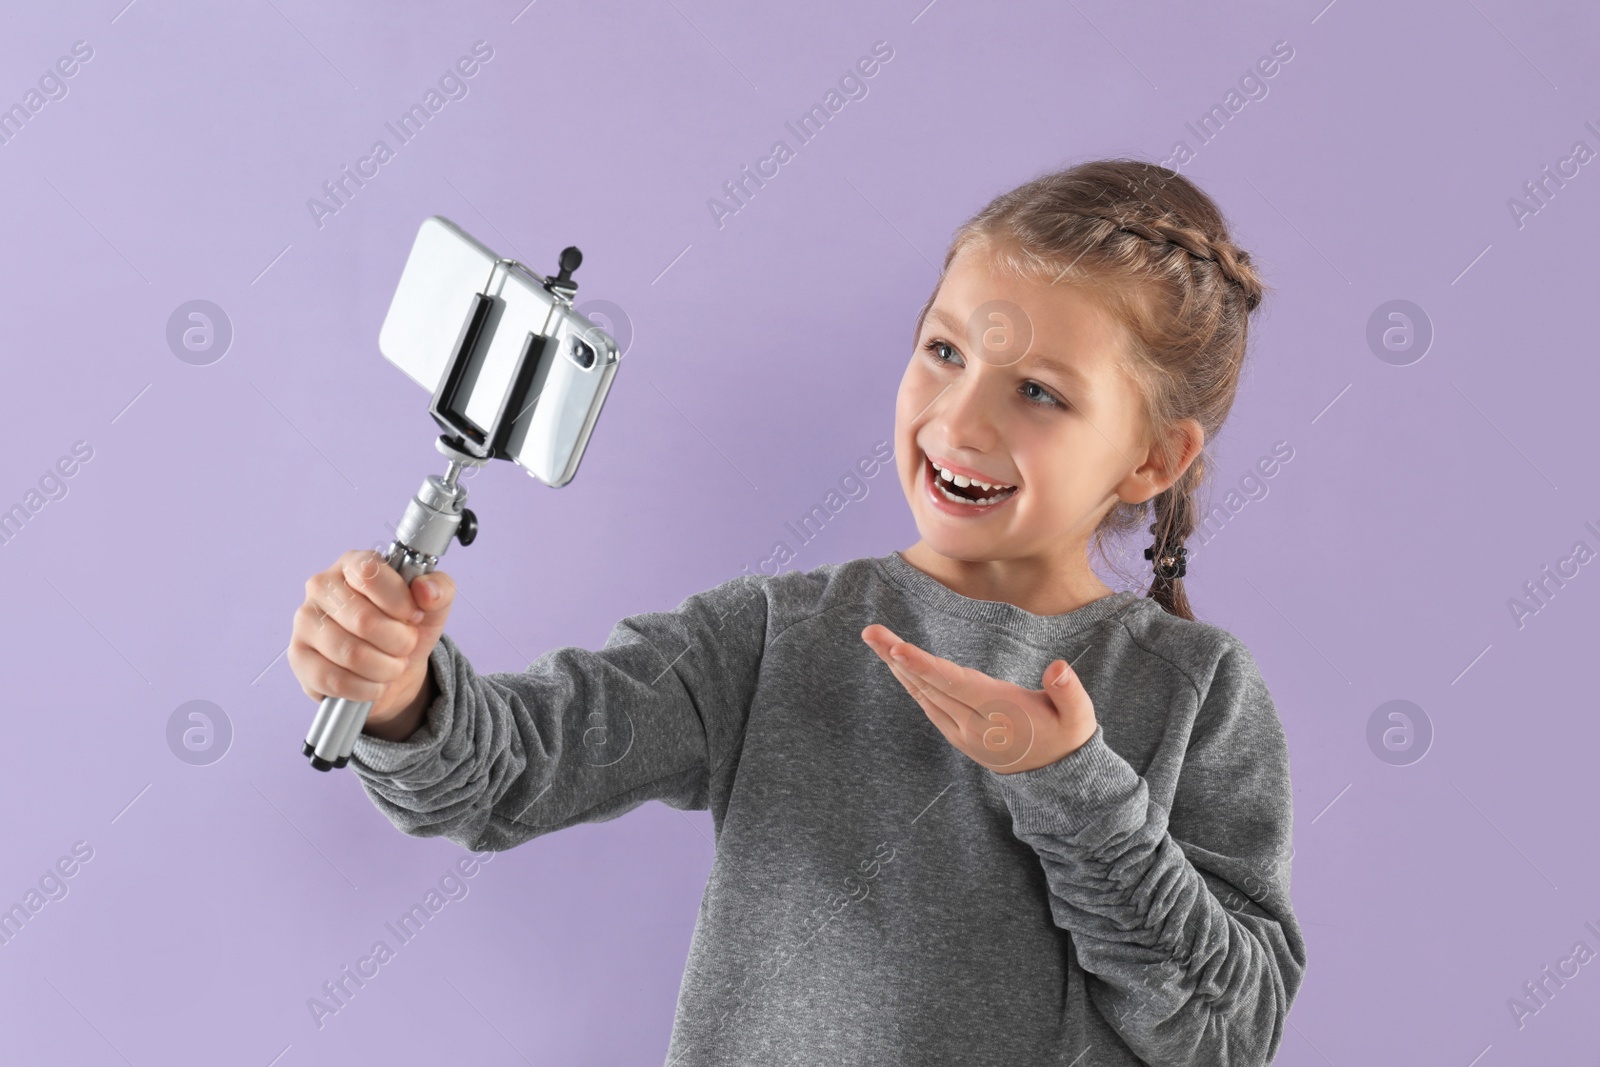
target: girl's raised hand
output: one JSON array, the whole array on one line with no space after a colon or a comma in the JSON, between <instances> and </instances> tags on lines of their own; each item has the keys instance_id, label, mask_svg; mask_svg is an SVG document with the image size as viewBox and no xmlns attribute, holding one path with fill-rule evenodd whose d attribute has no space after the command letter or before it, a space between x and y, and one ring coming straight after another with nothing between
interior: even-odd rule
<instances>
[{"instance_id":1,"label":"girl's raised hand","mask_svg":"<svg viewBox=\"0 0 1600 1067\"><path fill-rule=\"evenodd\" d=\"M1043 690L1031 690L938 657L902 640L882 624L871 624L860 633L863 640L877 653L948 741L977 762L999 773L1015 773L1050 765L1079 748L1093 736L1097 723L1091 699L1066 660L1055 660L1046 667Z\"/></svg>"}]
</instances>

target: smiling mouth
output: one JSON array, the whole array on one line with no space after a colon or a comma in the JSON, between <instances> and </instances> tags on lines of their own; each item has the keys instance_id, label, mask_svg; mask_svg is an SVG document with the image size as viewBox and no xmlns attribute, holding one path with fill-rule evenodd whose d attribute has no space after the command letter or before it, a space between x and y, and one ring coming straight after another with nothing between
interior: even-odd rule
<instances>
[{"instance_id":1,"label":"smiling mouth","mask_svg":"<svg viewBox=\"0 0 1600 1067\"><path fill-rule=\"evenodd\" d=\"M975 507L985 507L992 506L1010 497L1018 491L1016 487L990 490L984 490L974 483L963 487L953 481L947 481L925 453L924 458L924 470L935 492L947 501L960 505Z\"/></svg>"}]
</instances>

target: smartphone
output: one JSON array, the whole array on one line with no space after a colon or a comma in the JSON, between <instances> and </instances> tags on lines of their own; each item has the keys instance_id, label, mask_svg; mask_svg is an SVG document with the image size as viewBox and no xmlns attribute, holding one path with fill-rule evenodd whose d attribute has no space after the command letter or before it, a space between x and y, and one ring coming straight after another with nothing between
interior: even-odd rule
<instances>
[{"instance_id":1,"label":"smartphone","mask_svg":"<svg viewBox=\"0 0 1600 1067\"><path fill-rule=\"evenodd\" d=\"M517 261L499 256L446 217L432 215L421 224L380 331L379 346L383 356L436 396L451 395L451 424L471 437L488 436L499 423L497 458L507 458L550 487L565 486L575 474L621 359L617 344L610 335L571 307L570 290L549 287L548 280ZM464 344L471 356L458 361L456 381L444 381L455 353Z\"/></svg>"}]
</instances>

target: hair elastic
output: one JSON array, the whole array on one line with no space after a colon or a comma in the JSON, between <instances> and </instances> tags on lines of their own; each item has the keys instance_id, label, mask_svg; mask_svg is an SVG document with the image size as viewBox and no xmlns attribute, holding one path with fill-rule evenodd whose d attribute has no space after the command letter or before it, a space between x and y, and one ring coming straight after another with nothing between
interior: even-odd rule
<instances>
[{"instance_id":1,"label":"hair elastic","mask_svg":"<svg viewBox=\"0 0 1600 1067\"><path fill-rule=\"evenodd\" d=\"M1155 561L1155 572L1158 577L1170 581L1183 577L1186 573L1186 548L1180 544L1174 547L1164 549L1159 541L1144 550L1144 559ZM1158 527L1153 523L1148 530L1154 535Z\"/></svg>"}]
</instances>

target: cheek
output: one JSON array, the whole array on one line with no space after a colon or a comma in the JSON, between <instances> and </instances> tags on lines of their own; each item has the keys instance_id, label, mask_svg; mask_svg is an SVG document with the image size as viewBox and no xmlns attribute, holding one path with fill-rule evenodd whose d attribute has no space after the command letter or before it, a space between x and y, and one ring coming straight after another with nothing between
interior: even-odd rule
<instances>
[{"instance_id":1,"label":"cheek","mask_svg":"<svg viewBox=\"0 0 1600 1067\"><path fill-rule=\"evenodd\" d=\"M1013 459L1023 476L1024 482L1036 490L1026 502L1029 511L1051 513L1068 506L1082 473L1071 463L1063 463L1053 452L1048 442L1035 442L1033 448L1026 447L1026 443L1020 441L1013 449Z\"/></svg>"},{"instance_id":2,"label":"cheek","mask_svg":"<svg viewBox=\"0 0 1600 1067\"><path fill-rule=\"evenodd\" d=\"M902 484L906 483L907 475L919 457L912 454L918 451L915 442L915 434L909 423L901 413L901 409L897 409L894 437L894 459L893 466Z\"/></svg>"},{"instance_id":3,"label":"cheek","mask_svg":"<svg viewBox=\"0 0 1600 1067\"><path fill-rule=\"evenodd\" d=\"M914 433L919 423L924 420L929 406L945 386L939 375L913 358L906 368L899 385L896 400L896 429Z\"/></svg>"},{"instance_id":4,"label":"cheek","mask_svg":"<svg viewBox=\"0 0 1600 1067\"><path fill-rule=\"evenodd\" d=\"M903 443L915 433L914 422L923 403L917 402L917 397L922 391L915 368L910 366L902 377L897 391L895 405L895 435L897 443Z\"/></svg>"},{"instance_id":5,"label":"cheek","mask_svg":"<svg viewBox=\"0 0 1600 1067\"><path fill-rule=\"evenodd\" d=\"M902 485L906 485L920 460L920 454L916 444L916 420L927 404L928 398L920 396L925 390L925 384L919 380L915 367L908 368L900 383L896 397L894 423L895 467Z\"/></svg>"}]
</instances>

